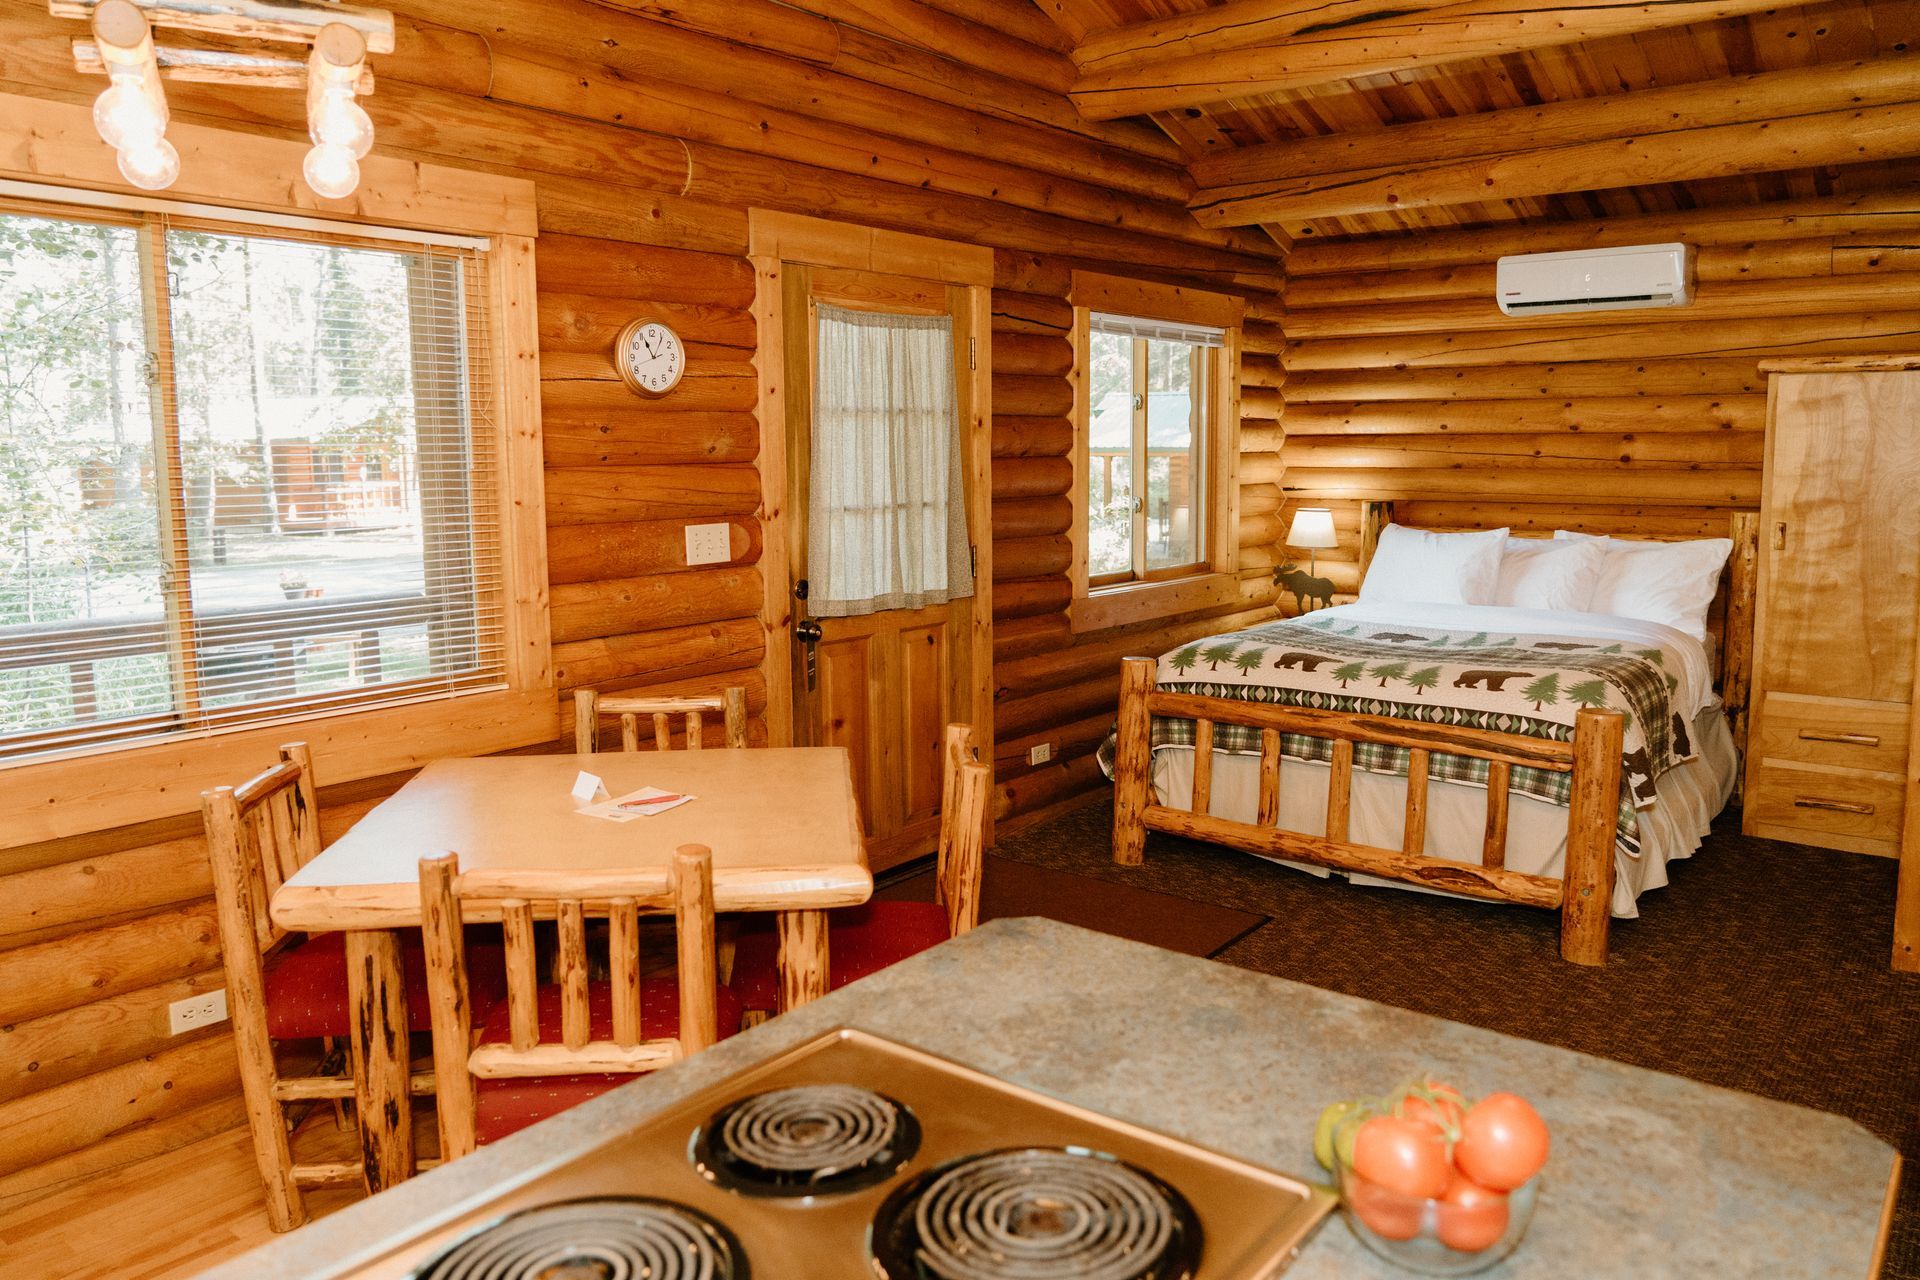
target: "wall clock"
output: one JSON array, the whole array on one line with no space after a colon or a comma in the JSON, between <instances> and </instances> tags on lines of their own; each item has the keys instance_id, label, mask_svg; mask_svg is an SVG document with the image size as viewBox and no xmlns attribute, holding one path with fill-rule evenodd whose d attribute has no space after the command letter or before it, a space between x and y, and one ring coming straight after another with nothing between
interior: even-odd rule
<instances>
[{"instance_id":1,"label":"wall clock","mask_svg":"<svg viewBox=\"0 0 1920 1280\"><path fill-rule=\"evenodd\" d=\"M676 386L684 374L686 361L685 348L679 336L668 326L656 320L641 318L631 322L622 330L616 341L614 356L616 367L624 381L635 391L648 396L664 396Z\"/></svg>"}]
</instances>

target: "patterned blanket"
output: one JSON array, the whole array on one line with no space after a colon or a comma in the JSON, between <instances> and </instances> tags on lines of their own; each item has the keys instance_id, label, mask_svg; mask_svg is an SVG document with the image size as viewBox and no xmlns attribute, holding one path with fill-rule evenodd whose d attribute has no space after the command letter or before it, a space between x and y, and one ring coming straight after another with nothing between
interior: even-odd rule
<instances>
[{"instance_id":1,"label":"patterned blanket","mask_svg":"<svg viewBox=\"0 0 1920 1280\"><path fill-rule=\"evenodd\" d=\"M1617 844L1631 858L1640 853L1637 810L1653 804L1657 777L1693 755L1685 720L1671 706L1680 656L1659 648L1555 635L1490 634L1312 616L1269 623L1195 642L1159 658L1157 677L1162 690L1492 730L1571 742L1576 714L1584 707L1619 709L1625 714L1624 764ZM1517 767L1509 775L1512 790L1564 806L1569 803L1570 774ZM1363 742L1355 747L1354 766L1377 774L1407 775L1407 749ZM1435 753L1429 775L1436 779L1486 785L1487 761ZM1217 752L1259 755L1259 730L1218 723L1213 741ZM1194 722L1155 718L1151 734L1152 748L1192 747ZM1333 745L1325 739L1289 734L1282 737L1282 754L1305 761L1330 762ZM1099 757L1111 777L1114 737L1110 734Z\"/></svg>"}]
</instances>

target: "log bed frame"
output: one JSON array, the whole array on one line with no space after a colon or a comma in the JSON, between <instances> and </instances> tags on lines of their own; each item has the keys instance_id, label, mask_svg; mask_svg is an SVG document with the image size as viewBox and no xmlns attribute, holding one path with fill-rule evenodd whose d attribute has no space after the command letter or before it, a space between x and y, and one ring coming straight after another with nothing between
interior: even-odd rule
<instances>
[{"instance_id":1,"label":"log bed frame","mask_svg":"<svg viewBox=\"0 0 1920 1280\"><path fill-rule=\"evenodd\" d=\"M1113 858L1120 865L1141 865L1148 830L1222 844L1237 849L1479 898L1561 911L1561 956L1576 965L1603 965L1607 957L1624 724L1620 711L1580 710L1571 742L1386 717L1281 706L1157 690L1155 659L1136 657L1122 660L1116 749ZM1717 682L1738 747L1743 744L1756 584L1758 516L1748 511L1728 516L1734 547L1708 623L1718 643ZM1570 773L1569 838L1563 878L1524 874L1505 868L1510 774L1515 766ZM1488 797L1481 862L1477 865L1424 855L1430 764L1435 752L1489 761ZM1357 843L1349 839L1354 744L1375 742L1410 751L1403 837L1399 850ZM1326 739L1333 743L1324 836L1313 836L1277 828L1282 736L1290 733ZM1259 730L1261 739L1258 812L1252 824L1210 815L1214 726L1225 722ZM1156 803L1152 783L1151 721L1154 715L1195 721L1193 797L1189 810ZM1366 570L1379 530L1392 520L1391 503L1362 503L1361 575ZM1578 529L1578 521L1562 517L1557 527ZM1514 536L1545 536L1517 528Z\"/></svg>"}]
</instances>

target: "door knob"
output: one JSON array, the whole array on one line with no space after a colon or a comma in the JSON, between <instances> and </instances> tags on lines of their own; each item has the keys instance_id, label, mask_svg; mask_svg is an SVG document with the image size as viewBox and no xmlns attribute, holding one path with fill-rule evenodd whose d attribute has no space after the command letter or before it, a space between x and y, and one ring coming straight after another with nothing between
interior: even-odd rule
<instances>
[{"instance_id":1,"label":"door knob","mask_svg":"<svg viewBox=\"0 0 1920 1280\"><path fill-rule=\"evenodd\" d=\"M817 644L823 637L823 632L820 624L816 621L810 619L799 622L795 628L795 635L801 641L809 645Z\"/></svg>"}]
</instances>

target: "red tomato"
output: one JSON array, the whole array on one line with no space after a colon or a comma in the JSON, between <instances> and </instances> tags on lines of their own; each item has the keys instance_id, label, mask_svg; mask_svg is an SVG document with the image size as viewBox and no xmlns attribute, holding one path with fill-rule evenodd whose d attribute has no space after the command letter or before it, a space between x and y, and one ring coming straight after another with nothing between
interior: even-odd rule
<instances>
[{"instance_id":1,"label":"red tomato","mask_svg":"<svg viewBox=\"0 0 1920 1280\"><path fill-rule=\"evenodd\" d=\"M1487 1189L1456 1172L1437 1208L1437 1235L1442 1242L1453 1249L1465 1252L1479 1252L1497 1243L1506 1231L1509 1218L1507 1193Z\"/></svg>"},{"instance_id":2,"label":"red tomato","mask_svg":"<svg viewBox=\"0 0 1920 1280\"><path fill-rule=\"evenodd\" d=\"M1374 1116L1363 1123L1356 1132L1352 1161L1352 1170L1386 1190L1418 1199L1437 1197L1445 1190L1450 1172L1443 1135L1429 1123L1392 1116Z\"/></svg>"},{"instance_id":3,"label":"red tomato","mask_svg":"<svg viewBox=\"0 0 1920 1280\"><path fill-rule=\"evenodd\" d=\"M1349 1170L1346 1177L1346 1189L1349 1206L1362 1223L1378 1235L1391 1240L1402 1241L1414 1238L1420 1231L1424 1201L1396 1194Z\"/></svg>"},{"instance_id":4,"label":"red tomato","mask_svg":"<svg viewBox=\"0 0 1920 1280\"><path fill-rule=\"evenodd\" d=\"M1461 1123L1461 1136L1454 1146L1453 1159L1462 1173L1478 1185L1497 1191L1510 1191L1531 1179L1547 1161L1550 1143L1546 1124L1526 1101L1510 1093L1496 1093L1487 1096L1467 1111Z\"/></svg>"},{"instance_id":5,"label":"red tomato","mask_svg":"<svg viewBox=\"0 0 1920 1280\"><path fill-rule=\"evenodd\" d=\"M1448 1134L1456 1133L1466 1108L1464 1096L1451 1085L1430 1079L1423 1082L1425 1087L1433 1096L1412 1095L1402 1099L1394 1113L1406 1119L1423 1121Z\"/></svg>"}]
</instances>

